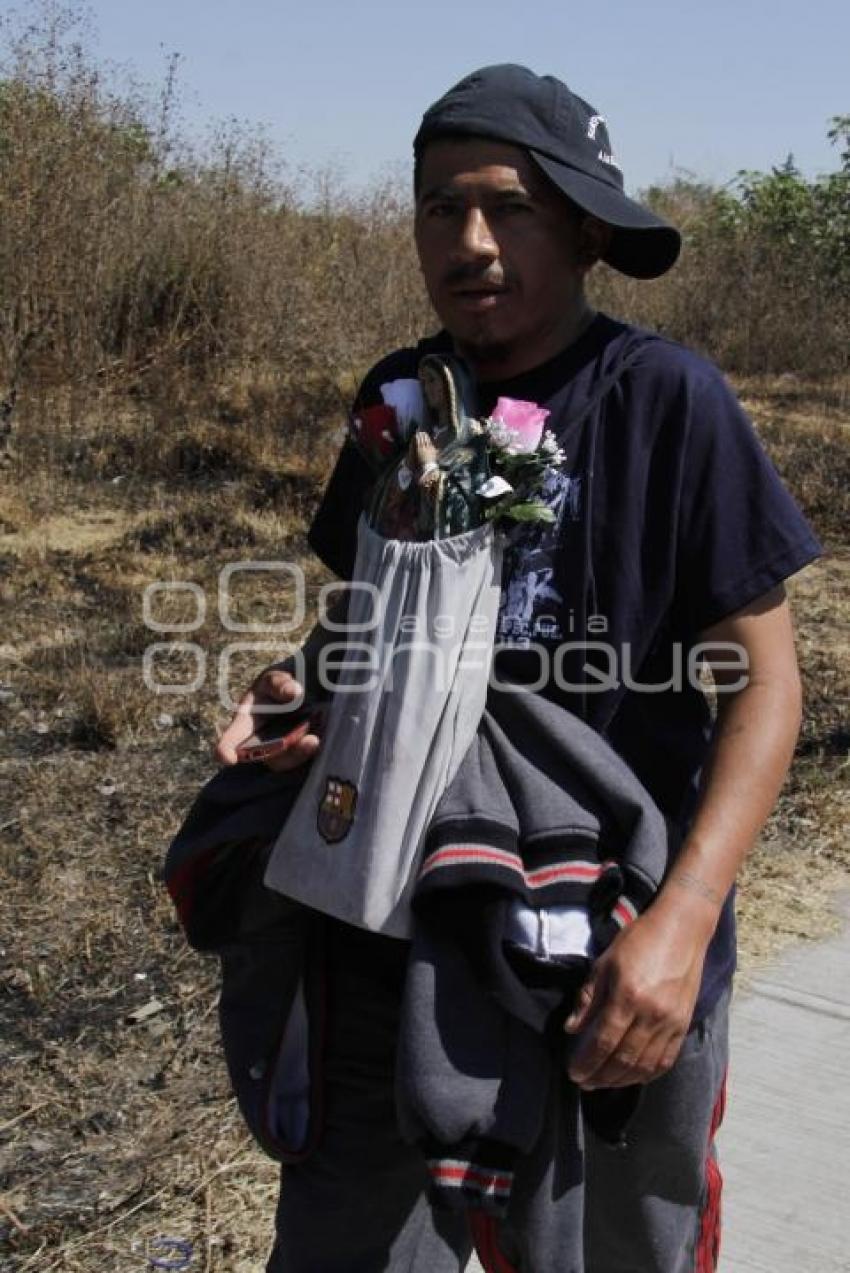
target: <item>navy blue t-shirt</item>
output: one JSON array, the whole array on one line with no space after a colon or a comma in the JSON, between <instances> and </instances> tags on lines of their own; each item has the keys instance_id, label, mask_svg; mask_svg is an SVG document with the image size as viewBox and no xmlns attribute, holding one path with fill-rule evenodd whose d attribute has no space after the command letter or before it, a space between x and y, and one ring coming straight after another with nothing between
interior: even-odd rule
<instances>
[{"instance_id":1,"label":"navy blue t-shirt","mask_svg":"<svg viewBox=\"0 0 850 1273\"><path fill-rule=\"evenodd\" d=\"M704 630L759 597L820 554L819 544L765 454L745 414L716 366L673 342L599 314L578 342L540 366L515 378L478 384L478 414L489 414L499 396L531 401L551 411L547 422L567 456L543 494L557 516L552 524L525 524L513 536L505 558L495 668L498 677L530 683L584 717L632 767L668 818L683 831L693 811L700 771L711 739L712 715L689 655ZM359 520L375 475L354 445L344 445L309 533L310 545L337 576L351 578ZM452 350L450 336L442 333L382 359L365 378L354 405L361 408L382 402L381 384L415 376L421 356ZM729 896L708 952L696 1019L710 1010L735 969L734 912Z\"/></svg>"}]
</instances>

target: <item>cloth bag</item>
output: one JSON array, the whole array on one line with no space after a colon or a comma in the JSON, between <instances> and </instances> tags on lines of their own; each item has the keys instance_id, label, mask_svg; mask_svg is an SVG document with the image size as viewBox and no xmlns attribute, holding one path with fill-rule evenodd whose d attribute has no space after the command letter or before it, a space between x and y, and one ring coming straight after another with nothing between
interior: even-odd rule
<instances>
[{"instance_id":1,"label":"cloth bag","mask_svg":"<svg viewBox=\"0 0 850 1273\"><path fill-rule=\"evenodd\" d=\"M354 581L345 633L340 633L340 645L346 647L325 726L322 745L293 809L272 850L265 876L266 886L349 923L395 937L411 937L410 901L421 857L424 836L436 806L472 742L485 705L500 594L502 541L490 522L447 539L418 542L384 538L362 516L359 525Z\"/></svg>"}]
</instances>

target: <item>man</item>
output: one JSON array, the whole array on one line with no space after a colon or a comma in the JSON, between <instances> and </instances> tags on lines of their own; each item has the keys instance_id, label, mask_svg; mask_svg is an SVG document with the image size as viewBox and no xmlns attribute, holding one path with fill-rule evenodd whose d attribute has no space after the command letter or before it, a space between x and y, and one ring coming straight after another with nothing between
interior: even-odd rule
<instances>
[{"instance_id":1,"label":"man","mask_svg":"<svg viewBox=\"0 0 850 1273\"><path fill-rule=\"evenodd\" d=\"M549 495L557 523L521 534L506 561L496 674L527 681L584 717L634 769L683 840L655 903L600 956L566 1029L575 1037L568 1077L587 1091L641 1084L645 1088L624 1149L610 1149L586 1130L584 1268L590 1273L705 1273L717 1266L720 1180L711 1143L722 1113L729 986L734 965L733 880L770 810L792 757L800 716L800 689L783 580L818 554L818 545L768 463L736 401L714 367L680 347L593 312L585 295L585 276L600 258L633 277L656 277L675 264L679 233L625 196L603 117L561 83L515 66L495 66L470 74L427 111L415 142L416 251L442 333L383 360L365 379L356 405L376 404L389 383L415 376L420 357L443 350L461 354L475 373L482 414L504 396L543 405L568 461ZM461 1216L431 1212L424 1198L425 1167L395 1129L392 1085L397 1007L404 976L405 943L334 924L333 1019L326 1061L326 1135L313 1158L286 1173L270 1270L353 1273L395 1268L432 1273L464 1267L470 1243ZM349 445L341 455L309 537L314 550L342 578L351 574L356 525L371 479L364 463ZM521 1223L478 1228L479 1254L488 1269L537 1273ZM254 707L298 692L288 672L271 670L258 679L218 746L224 762L254 726ZM699 642L722 651L713 669L721 690L715 724L695 675ZM321 744L312 734L283 763L303 763ZM581 1270L582 1252L552 1258L552 1270Z\"/></svg>"}]
</instances>

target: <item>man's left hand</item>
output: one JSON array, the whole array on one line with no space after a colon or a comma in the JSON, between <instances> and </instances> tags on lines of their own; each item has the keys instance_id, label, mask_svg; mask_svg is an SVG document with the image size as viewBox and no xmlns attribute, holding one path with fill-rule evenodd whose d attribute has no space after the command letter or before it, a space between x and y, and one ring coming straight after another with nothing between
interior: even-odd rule
<instances>
[{"instance_id":1,"label":"man's left hand","mask_svg":"<svg viewBox=\"0 0 850 1273\"><path fill-rule=\"evenodd\" d=\"M585 1090L644 1084L664 1074L674 1064L689 1026L701 979L708 937L660 911L655 915L652 908L621 933L594 965L589 978L580 992L578 1004L564 1025L568 1033L579 1036L567 1069L570 1078Z\"/></svg>"}]
</instances>

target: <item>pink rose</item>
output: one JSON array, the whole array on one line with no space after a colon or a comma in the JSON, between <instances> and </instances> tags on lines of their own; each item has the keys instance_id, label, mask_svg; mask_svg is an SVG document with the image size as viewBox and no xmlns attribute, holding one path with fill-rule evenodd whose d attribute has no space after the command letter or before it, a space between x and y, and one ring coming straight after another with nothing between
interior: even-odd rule
<instances>
[{"instance_id":1,"label":"pink rose","mask_svg":"<svg viewBox=\"0 0 850 1273\"><path fill-rule=\"evenodd\" d=\"M491 418L501 423L512 434L510 446L520 453L533 452L539 445L543 432L545 422L551 412L533 403L500 396L491 413Z\"/></svg>"}]
</instances>

